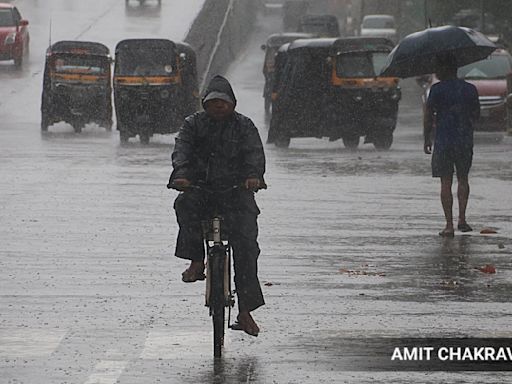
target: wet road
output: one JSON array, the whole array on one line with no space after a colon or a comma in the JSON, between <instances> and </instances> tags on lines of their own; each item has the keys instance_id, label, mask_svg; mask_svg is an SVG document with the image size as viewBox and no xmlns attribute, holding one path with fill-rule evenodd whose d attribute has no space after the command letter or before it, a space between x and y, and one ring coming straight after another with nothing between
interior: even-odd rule
<instances>
[{"instance_id":1,"label":"wet road","mask_svg":"<svg viewBox=\"0 0 512 384\"><path fill-rule=\"evenodd\" d=\"M30 64L20 73L1 63L0 152L0 383L246 383L436 382L454 383L510 382L510 375L503 373L355 373L343 353L345 338L448 336L510 336L512 261L511 136L497 143L490 136L477 136L468 217L476 231L469 235L457 234L453 240L436 236L443 223L436 181L429 176L429 158L422 153L418 86L405 81L399 124L391 151L379 152L364 144L356 151L345 150L340 142L307 139L293 140L288 150L267 146L269 190L257 193L262 213L260 220L260 277L268 304L254 314L263 331L258 338L228 331L224 359L214 362L211 349L211 322L203 305L203 284L184 285L179 277L186 264L172 256L177 227L171 205L176 194L165 189L169 173L173 136L157 136L145 147L134 141L121 147L117 135L90 125L79 135L63 123L43 135L39 132L39 101L43 53L32 48ZM279 29L277 17L262 18L246 51L227 73L237 93L239 110L253 118L265 139L267 126L263 112L260 45L268 34ZM61 30L60 37L108 36L111 49L119 36L152 34L152 28L167 28L158 15L134 17L113 1L97 2L98 10L68 0L67 11L82 10L91 21L104 13L110 22L85 25L65 21L71 36ZM38 1L17 2L31 22L34 47L45 45L43 16L49 15ZM488 275L474 268L487 264L496 265L497 274ZM479 229L490 226L498 228L498 235L480 236ZM111 27L114 23L123 26L121 31Z\"/></svg>"}]
</instances>

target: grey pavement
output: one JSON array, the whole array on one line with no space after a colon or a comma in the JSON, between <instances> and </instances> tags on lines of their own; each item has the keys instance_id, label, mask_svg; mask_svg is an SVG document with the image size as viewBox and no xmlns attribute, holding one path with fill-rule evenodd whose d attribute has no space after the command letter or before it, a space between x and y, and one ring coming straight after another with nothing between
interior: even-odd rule
<instances>
[{"instance_id":1,"label":"grey pavement","mask_svg":"<svg viewBox=\"0 0 512 384\"><path fill-rule=\"evenodd\" d=\"M412 80L403 82L404 97L392 150L382 153L365 144L355 151L344 150L342 143L315 139L292 139L289 150L266 146L269 189L256 194L260 208L260 276L267 305L254 313L262 331L257 339L229 330L222 360L212 358L212 326L204 302L204 284L182 284L180 275L186 264L172 256L177 227L171 204L177 193L166 190L173 136L156 136L147 147L135 142L120 146L118 135L90 125L79 135L64 123L50 129L50 133L40 134L38 110L42 56L39 51L20 74L1 63L0 146L0 384L47 384L240 383L507 383L512 379L509 373L355 372L343 352L345 338L493 336L511 337L512 257L511 137L477 135L468 218L476 231L444 240L437 235L443 224L438 181L430 177L429 157L422 153L420 90ZM260 19L249 46L227 73L237 95L240 111L254 119L264 140L268 125L263 112L262 43L268 34L280 29L278 16L269 15ZM114 21L129 30L151 26L148 16L133 20L123 12L109 15L112 23L93 25L94 36L110 32ZM106 2L94 9L87 7L91 20L109 11ZM476 268L486 264L495 265L497 274L484 274ZM67 1L69 12L84 8L83 2ZM497 227L497 235L479 235L480 228ZM39 2L26 0L19 4L36 6Z\"/></svg>"}]
</instances>

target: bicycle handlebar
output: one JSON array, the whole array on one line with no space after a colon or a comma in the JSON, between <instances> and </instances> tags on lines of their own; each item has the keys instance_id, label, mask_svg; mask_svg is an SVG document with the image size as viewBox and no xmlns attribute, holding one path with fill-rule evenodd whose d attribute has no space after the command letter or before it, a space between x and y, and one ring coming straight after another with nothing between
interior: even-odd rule
<instances>
[{"instance_id":1,"label":"bicycle handlebar","mask_svg":"<svg viewBox=\"0 0 512 384\"><path fill-rule=\"evenodd\" d=\"M178 186L172 183L167 184L167 189L174 189L180 191L185 191L191 189L193 189L211 194L222 194L230 192L239 189L245 189L245 185L234 185L230 187L223 189L215 189L207 186L203 184L192 184L186 187ZM267 185L263 182L262 183L263 185L259 187L256 191L262 189L267 189Z\"/></svg>"}]
</instances>

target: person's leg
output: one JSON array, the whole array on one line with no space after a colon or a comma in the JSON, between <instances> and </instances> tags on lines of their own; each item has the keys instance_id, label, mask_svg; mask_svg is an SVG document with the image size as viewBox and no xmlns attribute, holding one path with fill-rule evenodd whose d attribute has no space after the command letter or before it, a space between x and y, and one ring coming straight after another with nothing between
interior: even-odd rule
<instances>
[{"instance_id":1,"label":"person's leg","mask_svg":"<svg viewBox=\"0 0 512 384\"><path fill-rule=\"evenodd\" d=\"M452 185L453 176L451 175L449 176L441 176L441 191L440 196L443 209L446 221L446 225L444 229L439 234L442 236L453 236L454 231L453 222L452 208L453 204Z\"/></svg>"},{"instance_id":2,"label":"person's leg","mask_svg":"<svg viewBox=\"0 0 512 384\"><path fill-rule=\"evenodd\" d=\"M243 201L233 211L235 214L230 215L229 221L230 233L230 242L233 249L233 253L235 274L234 278L238 300L239 313L238 318L239 323L243 330L249 334L256 336L259 332L259 328L250 313L264 304L264 299L258 277L258 268L257 263L260 252L259 246L257 240L258 233L257 218L259 211L252 195L248 195L242 198Z\"/></svg>"},{"instance_id":3,"label":"person's leg","mask_svg":"<svg viewBox=\"0 0 512 384\"><path fill-rule=\"evenodd\" d=\"M470 189L468 180L468 176L458 176L458 184L457 193L459 209L458 228L465 232L468 232L472 230L469 226L466 221L466 210L469 197Z\"/></svg>"},{"instance_id":4,"label":"person's leg","mask_svg":"<svg viewBox=\"0 0 512 384\"><path fill-rule=\"evenodd\" d=\"M471 168L473 153L472 149L466 148L467 149L462 148L456 159L455 165L457 173L458 183L457 191L459 210L458 229L464 232L469 232L473 230L466 220L466 210L470 193L469 178L469 173Z\"/></svg>"},{"instance_id":5,"label":"person's leg","mask_svg":"<svg viewBox=\"0 0 512 384\"><path fill-rule=\"evenodd\" d=\"M180 258L191 260L190 266L182 274L182 280L185 282L193 282L197 280L204 280L204 247L202 233L201 223L204 201L198 193L192 192L181 193L176 199L174 205L179 226L178 236L176 246L175 255Z\"/></svg>"},{"instance_id":6,"label":"person's leg","mask_svg":"<svg viewBox=\"0 0 512 384\"><path fill-rule=\"evenodd\" d=\"M450 237L454 235L452 210L453 202L452 187L454 167L452 152L448 149L441 150L435 147L432 156L432 177L440 177L441 185L440 197L446 222L445 228L438 235Z\"/></svg>"}]
</instances>

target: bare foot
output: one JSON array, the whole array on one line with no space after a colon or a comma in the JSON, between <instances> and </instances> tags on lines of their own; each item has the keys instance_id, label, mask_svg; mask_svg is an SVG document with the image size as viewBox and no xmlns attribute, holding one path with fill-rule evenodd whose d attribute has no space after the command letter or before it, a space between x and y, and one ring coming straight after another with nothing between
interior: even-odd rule
<instances>
[{"instance_id":1,"label":"bare foot","mask_svg":"<svg viewBox=\"0 0 512 384\"><path fill-rule=\"evenodd\" d=\"M459 222L457 228L462 232L471 232L473 230L472 228L467 222L463 221L464 222Z\"/></svg>"},{"instance_id":2,"label":"bare foot","mask_svg":"<svg viewBox=\"0 0 512 384\"><path fill-rule=\"evenodd\" d=\"M259 328L252 317L248 311L244 311L239 313L238 317L237 317L240 328L246 332L248 334L252 336L258 336L260 330Z\"/></svg>"},{"instance_id":3,"label":"bare foot","mask_svg":"<svg viewBox=\"0 0 512 384\"><path fill-rule=\"evenodd\" d=\"M446 226L439 234L440 236L445 237L454 237L454 231L453 227Z\"/></svg>"},{"instance_id":4,"label":"bare foot","mask_svg":"<svg viewBox=\"0 0 512 384\"><path fill-rule=\"evenodd\" d=\"M198 280L203 280L205 279L204 270L205 267L203 262L201 261L192 261L190 266L182 273L182 281L185 282L194 282Z\"/></svg>"}]
</instances>

